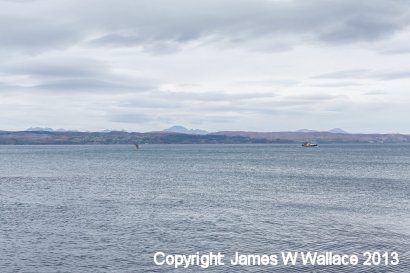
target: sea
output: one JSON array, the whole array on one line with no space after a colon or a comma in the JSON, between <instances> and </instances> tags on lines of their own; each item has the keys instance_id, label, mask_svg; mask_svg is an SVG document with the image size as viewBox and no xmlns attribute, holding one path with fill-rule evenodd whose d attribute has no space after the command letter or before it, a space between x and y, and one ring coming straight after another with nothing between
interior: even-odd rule
<instances>
[{"instance_id":1,"label":"sea","mask_svg":"<svg viewBox=\"0 0 410 273\"><path fill-rule=\"evenodd\" d=\"M410 145L363 144L323 145L313 148L304 148L299 145L147 145L138 148L132 145L112 145L0 146L0 272L215 272L410 272ZM329 252L340 255L356 255L360 261L357 265L324 265L282 264L281 252L322 254ZM207 269L194 264L184 268L171 263L174 255L205 255L211 252L225 255L225 265L210 265ZM247 255L278 255L278 265L231 265L229 261L236 253ZM370 255L370 265L364 265L366 255ZM159 261L155 262L154 257L159 251Z\"/></svg>"}]
</instances>

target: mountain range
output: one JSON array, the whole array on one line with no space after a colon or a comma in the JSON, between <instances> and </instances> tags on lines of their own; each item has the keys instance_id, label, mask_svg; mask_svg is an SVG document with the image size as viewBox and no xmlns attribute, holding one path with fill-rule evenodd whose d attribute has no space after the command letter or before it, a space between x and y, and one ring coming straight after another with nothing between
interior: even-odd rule
<instances>
[{"instance_id":1,"label":"mountain range","mask_svg":"<svg viewBox=\"0 0 410 273\"><path fill-rule=\"evenodd\" d=\"M306 129L301 129L294 132L297 132L309 133L316 132L326 132L340 134L347 134L349 133L344 130L339 128L333 128L333 129L326 131L321 131Z\"/></svg>"},{"instance_id":2,"label":"mountain range","mask_svg":"<svg viewBox=\"0 0 410 273\"><path fill-rule=\"evenodd\" d=\"M205 135L211 133L207 131L200 129L188 129L184 126L176 125L163 130L163 132L167 132L184 134L195 135ZM24 131L35 132L80 132L77 130L56 129L45 127L31 127L27 129ZM349 133L343 130L344 129L337 128L333 128L333 129L326 131L321 131L306 129L301 129L294 132L298 132L305 133L320 132L326 132L342 134L347 134ZM128 132L125 130L105 129L101 131L99 131L104 133L120 131L123 132Z\"/></svg>"},{"instance_id":3,"label":"mountain range","mask_svg":"<svg viewBox=\"0 0 410 273\"><path fill-rule=\"evenodd\" d=\"M46 132L71 132L74 130L66 130L61 128L57 129L50 128L46 127L31 127L25 130L26 131L37 132L41 131ZM74 132L76 132L75 129Z\"/></svg>"},{"instance_id":4,"label":"mountain range","mask_svg":"<svg viewBox=\"0 0 410 273\"><path fill-rule=\"evenodd\" d=\"M179 126L173 126L167 129L163 130L165 132L170 132L186 134L199 135L204 135L209 134L209 132L205 130L199 129L188 129L182 126L178 125ZM348 134L348 132L342 129L338 128L334 128L327 131L322 131L306 129L301 129L294 132L298 132L307 133L318 132L326 132L340 134Z\"/></svg>"},{"instance_id":5,"label":"mountain range","mask_svg":"<svg viewBox=\"0 0 410 273\"><path fill-rule=\"evenodd\" d=\"M36 131L34 127L26 131L0 131L0 144L16 145L27 144L117 144L228 144L297 144L306 141L313 141L319 144L334 143L410 143L410 135L400 134L358 134L340 133L339 129L336 129L324 132L313 131L285 132L260 132L238 131L224 131L208 133L203 130L171 127L164 131L143 133L135 132L116 131L98 132L83 132L54 130L50 128L42 128ZM175 133L173 130L179 130Z\"/></svg>"},{"instance_id":6,"label":"mountain range","mask_svg":"<svg viewBox=\"0 0 410 273\"><path fill-rule=\"evenodd\" d=\"M169 132L185 134L196 135L205 135L209 133L209 132L204 130L198 129L188 129L182 126L178 125L177 126L173 126L169 128L162 130L165 132Z\"/></svg>"}]
</instances>

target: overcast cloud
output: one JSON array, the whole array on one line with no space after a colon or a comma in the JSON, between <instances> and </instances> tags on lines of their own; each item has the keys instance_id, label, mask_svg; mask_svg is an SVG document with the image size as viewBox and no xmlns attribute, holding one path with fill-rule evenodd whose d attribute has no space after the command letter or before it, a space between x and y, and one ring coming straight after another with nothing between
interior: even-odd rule
<instances>
[{"instance_id":1,"label":"overcast cloud","mask_svg":"<svg viewBox=\"0 0 410 273\"><path fill-rule=\"evenodd\" d=\"M410 6L406 0L339 1L323 0L195 0L97 0L44 0L10 1L0 0L0 130L20 130L30 127L49 127L82 130L125 129L131 131L160 130L177 124L211 131L230 130L284 131L305 128L323 130L339 127L351 132L394 132L409 133L410 99L408 88L410 81Z\"/></svg>"}]
</instances>

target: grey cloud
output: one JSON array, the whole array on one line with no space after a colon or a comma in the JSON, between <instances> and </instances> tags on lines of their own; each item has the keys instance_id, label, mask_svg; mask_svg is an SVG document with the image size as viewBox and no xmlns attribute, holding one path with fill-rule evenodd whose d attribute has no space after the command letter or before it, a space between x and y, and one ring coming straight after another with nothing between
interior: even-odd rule
<instances>
[{"instance_id":1,"label":"grey cloud","mask_svg":"<svg viewBox=\"0 0 410 273\"><path fill-rule=\"evenodd\" d=\"M179 51L181 50L181 46L176 43L172 41L167 41L163 42L151 43L146 44L142 47L142 51L148 53L157 54L157 55L174 53Z\"/></svg>"},{"instance_id":2,"label":"grey cloud","mask_svg":"<svg viewBox=\"0 0 410 273\"><path fill-rule=\"evenodd\" d=\"M193 88L202 86L200 85L202 84L194 83L181 83L177 84L177 86L185 88L188 87Z\"/></svg>"},{"instance_id":3,"label":"grey cloud","mask_svg":"<svg viewBox=\"0 0 410 273\"><path fill-rule=\"evenodd\" d=\"M218 91L198 92L167 92L163 91L161 92L156 92L155 95L162 98L174 99L188 101L232 101L245 100L262 99L271 98L277 95L273 93L262 92L258 93L259 92L237 93L229 93L221 91L217 92Z\"/></svg>"},{"instance_id":4,"label":"grey cloud","mask_svg":"<svg viewBox=\"0 0 410 273\"><path fill-rule=\"evenodd\" d=\"M155 113L162 110L166 111L168 116L173 111L179 112L187 111L204 113L208 110L222 110L229 111L232 109L237 109L235 105L249 104L250 102L258 104L258 102L268 99L272 99L276 97L276 95L268 93L264 93L256 94L252 93L232 94L214 91L205 93L172 92L160 91L159 90L140 94L137 99L135 96L129 96L122 101L115 104L117 107L126 111L130 111L130 109L147 109L152 112L155 108Z\"/></svg>"},{"instance_id":5,"label":"grey cloud","mask_svg":"<svg viewBox=\"0 0 410 273\"><path fill-rule=\"evenodd\" d=\"M346 70L329 73L314 76L311 78L322 79L336 79L355 78L363 78L370 74L370 70L364 69L357 69L353 70Z\"/></svg>"},{"instance_id":6,"label":"grey cloud","mask_svg":"<svg viewBox=\"0 0 410 273\"><path fill-rule=\"evenodd\" d=\"M380 39L393 33L398 30L398 26L396 20L384 20L384 18L377 18L377 14L374 16L367 16L363 13L361 16L357 16L357 18L349 19L348 20L339 22L339 24L329 31L319 35L319 39L327 42L336 43L347 43L359 41L371 41Z\"/></svg>"},{"instance_id":7,"label":"grey cloud","mask_svg":"<svg viewBox=\"0 0 410 273\"><path fill-rule=\"evenodd\" d=\"M266 41L262 41L258 42L254 40L249 40L251 41L242 41L242 43L241 44L248 48L252 51L257 51L269 53L276 53L293 50L294 48L295 47L290 44L276 42L272 42L266 43ZM235 46L235 44L231 44L230 46Z\"/></svg>"},{"instance_id":8,"label":"grey cloud","mask_svg":"<svg viewBox=\"0 0 410 273\"><path fill-rule=\"evenodd\" d=\"M378 73L373 75L373 78L380 80L388 80L403 79L410 78L410 71L401 71L397 72L390 72Z\"/></svg>"},{"instance_id":9,"label":"grey cloud","mask_svg":"<svg viewBox=\"0 0 410 273\"><path fill-rule=\"evenodd\" d=\"M345 98L345 96L340 95L336 95L318 94L309 94L305 95L289 96L285 97L286 100L294 101L295 100L299 100L303 101L310 100L317 101L332 100L336 99Z\"/></svg>"},{"instance_id":10,"label":"grey cloud","mask_svg":"<svg viewBox=\"0 0 410 273\"><path fill-rule=\"evenodd\" d=\"M149 82L142 79L140 81L136 80L128 82L124 82L112 80L103 80L96 78L68 78L64 79L50 80L46 80L39 84L31 87L38 90L60 92L58 91L87 92L97 93L106 91L112 94L118 94L126 92L143 92L151 90L156 87Z\"/></svg>"},{"instance_id":11,"label":"grey cloud","mask_svg":"<svg viewBox=\"0 0 410 273\"><path fill-rule=\"evenodd\" d=\"M67 79L53 80L47 81L41 84L33 86L36 88L43 90L51 90L58 91L62 90L67 91L74 91L79 90L81 91L90 90L100 91L106 89L110 90L121 89L128 86L121 85L106 81L95 79L82 79L76 78L74 79Z\"/></svg>"},{"instance_id":12,"label":"grey cloud","mask_svg":"<svg viewBox=\"0 0 410 273\"><path fill-rule=\"evenodd\" d=\"M104 36L93 39L89 42L90 44L101 45L115 46L116 45L133 46L138 45L143 41L141 38L136 35L128 34L115 33L105 34Z\"/></svg>"},{"instance_id":13,"label":"grey cloud","mask_svg":"<svg viewBox=\"0 0 410 273\"><path fill-rule=\"evenodd\" d=\"M319 75L314 76L311 78L318 79L365 79L386 80L390 80L403 79L410 78L410 70L404 71L376 71L364 69L359 69L355 70L347 70L330 73Z\"/></svg>"},{"instance_id":14,"label":"grey cloud","mask_svg":"<svg viewBox=\"0 0 410 273\"><path fill-rule=\"evenodd\" d=\"M219 123L224 124L231 123L238 119L238 118L239 117L235 116L230 117L226 115L221 115L219 116L213 116L201 117L197 117L191 120L192 124L202 124L215 123Z\"/></svg>"},{"instance_id":15,"label":"grey cloud","mask_svg":"<svg viewBox=\"0 0 410 273\"><path fill-rule=\"evenodd\" d=\"M115 47L119 46L130 47L140 47L143 52L158 54L167 54L176 52L180 50L180 45L176 42L171 40L161 41L152 40L144 41L144 39L135 35L122 34L116 33L112 33L92 40L88 43L93 46L106 46Z\"/></svg>"},{"instance_id":16,"label":"grey cloud","mask_svg":"<svg viewBox=\"0 0 410 273\"><path fill-rule=\"evenodd\" d=\"M377 91L370 91L363 94L366 95L373 96L382 95L386 94L386 93L385 91L381 91L375 90Z\"/></svg>"},{"instance_id":17,"label":"grey cloud","mask_svg":"<svg viewBox=\"0 0 410 273\"><path fill-rule=\"evenodd\" d=\"M43 91L51 91L58 92L62 91L75 92L105 92L110 91L114 93L125 92L132 92L136 91L140 92L152 90L157 88L158 82L154 80L135 77L126 77L114 73L109 65L103 62L89 59L48 58L50 59L35 58L21 62L17 62L10 64L0 65L1 70L3 75L16 76L27 76L35 83L22 86L16 82L13 87L23 87L23 89L29 89Z\"/></svg>"},{"instance_id":18,"label":"grey cloud","mask_svg":"<svg viewBox=\"0 0 410 273\"><path fill-rule=\"evenodd\" d=\"M178 107L182 107L185 105L184 104L183 100L174 100L167 98L162 98L154 95L154 96L150 93L147 93L143 94L139 94L138 98L127 98L126 101L123 101L118 104L119 107L126 108L150 109L170 109Z\"/></svg>"},{"instance_id":19,"label":"grey cloud","mask_svg":"<svg viewBox=\"0 0 410 273\"><path fill-rule=\"evenodd\" d=\"M271 1L259 0L255 1L237 0L224 0L216 2L208 1L194 1L180 0L169 2L171 4L153 0L149 6L125 1L124 8L139 9L146 14L132 18L126 16L118 22L127 26L134 26L134 28L126 27L135 36L121 37L110 36L109 42L121 45L129 45L130 41L135 42L158 40L184 42L194 40L207 36L214 36L219 37L234 44L244 43L250 39L271 38L276 35L301 35L329 43L340 42L372 41L384 38L403 28L403 24L409 24L408 8L405 2L397 1L392 5L390 1L345 1L341 2L320 0L310 1ZM289 45L274 41L272 44L264 43L262 47L275 49L285 50L289 49ZM104 11L96 10L96 16L102 18L108 15ZM146 18L162 18L155 21ZM185 7L178 11L177 7ZM132 12L125 11L126 15ZM229 10L229 15L224 11Z\"/></svg>"},{"instance_id":20,"label":"grey cloud","mask_svg":"<svg viewBox=\"0 0 410 273\"><path fill-rule=\"evenodd\" d=\"M38 16L32 15L25 17L14 14L3 14L0 17L0 29L2 34L0 38L0 49L19 50L32 54L41 52L47 49L55 49L57 50L65 48L75 44L81 40L84 35L83 30L76 25L71 23L61 22L57 19L52 19L45 16Z\"/></svg>"},{"instance_id":21,"label":"grey cloud","mask_svg":"<svg viewBox=\"0 0 410 273\"><path fill-rule=\"evenodd\" d=\"M381 51L378 53L388 55L405 54L409 54L410 52L410 48L396 48L398 49L393 49Z\"/></svg>"},{"instance_id":22,"label":"grey cloud","mask_svg":"<svg viewBox=\"0 0 410 273\"><path fill-rule=\"evenodd\" d=\"M333 112L338 111L344 107L339 106L345 104L349 101L346 96L338 95L330 95L316 94L285 96L274 96L266 97L267 94L260 94L261 100L256 100L250 101L247 97L255 95L250 93L243 94L238 99L233 95L222 96L216 97L219 92L213 92L212 96L192 96L189 94L183 93L176 96L170 92L161 92L157 91L157 96L152 93L146 93L138 99L129 97L120 102L115 104L116 111L124 112L110 115L110 121L129 123L145 122L164 121L164 114L170 121L175 120L183 113L185 117L207 120L209 122L217 122L221 119L227 121L230 115L237 116L249 114L284 113L288 111L293 113L314 112L322 111L329 112ZM151 114L149 116L131 113L136 109L143 111L147 109L156 114Z\"/></svg>"},{"instance_id":23,"label":"grey cloud","mask_svg":"<svg viewBox=\"0 0 410 273\"><path fill-rule=\"evenodd\" d=\"M110 121L121 123L146 123L152 121L152 118L147 116L143 114L115 114L111 116L110 117Z\"/></svg>"},{"instance_id":24,"label":"grey cloud","mask_svg":"<svg viewBox=\"0 0 410 273\"><path fill-rule=\"evenodd\" d=\"M11 92L9 93L16 91L16 89L21 88L21 86L16 85L12 85L2 82L0 82L0 94L8 93Z\"/></svg>"},{"instance_id":25,"label":"grey cloud","mask_svg":"<svg viewBox=\"0 0 410 273\"><path fill-rule=\"evenodd\" d=\"M329 87L333 87L337 88L342 87L359 86L364 85L358 82L333 82L331 83L325 83L313 84L309 86L318 87L325 87L325 88Z\"/></svg>"},{"instance_id":26,"label":"grey cloud","mask_svg":"<svg viewBox=\"0 0 410 273\"><path fill-rule=\"evenodd\" d=\"M33 60L17 61L7 65L0 65L0 68L4 73L26 75L36 77L58 78L59 77L79 77L102 76L108 74L109 67L102 62L97 61L90 59L76 59L76 60L65 58L50 58L45 60Z\"/></svg>"},{"instance_id":27,"label":"grey cloud","mask_svg":"<svg viewBox=\"0 0 410 273\"><path fill-rule=\"evenodd\" d=\"M362 0L331 1L321 0L306 1L230 0L211 1L203 0L194 1L186 0L160 1L162 0L142 1L126 0L116 1L112 0L102 1L93 0L85 1L76 0L60 2L46 0L42 1L13 4L3 1L0 23L1 36L0 45L4 48L20 49L28 51L54 48L57 49L88 41L92 45L127 46L141 46L143 50L156 53L176 52L186 42L212 37L213 42L229 43L231 45L244 45L255 50L287 50L292 47L286 42L288 38L293 42L321 41L327 43L350 43L362 41L371 41L384 39L410 24L409 5L404 1L375 0L370 2ZM263 40L262 46L258 46L258 40Z\"/></svg>"},{"instance_id":28,"label":"grey cloud","mask_svg":"<svg viewBox=\"0 0 410 273\"><path fill-rule=\"evenodd\" d=\"M331 107L335 107L335 105L347 103L346 102L350 100L345 96L341 95L332 95L311 94L307 95L280 96L269 99L266 99L250 103L245 100L237 101L227 100L224 104L217 101L210 103L196 105L195 110L198 111L211 111L215 113L231 112L236 113L260 113L271 112L269 113L292 111L296 109L299 111L312 111L315 109L321 109L326 106Z\"/></svg>"},{"instance_id":29,"label":"grey cloud","mask_svg":"<svg viewBox=\"0 0 410 273\"><path fill-rule=\"evenodd\" d=\"M0 2L5 2L18 3L33 2L40 1L42 0L0 0Z\"/></svg>"},{"instance_id":30,"label":"grey cloud","mask_svg":"<svg viewBox=\"0 0 410 273\"><path fill-rule=\"evenodd\" d=\"M289 79L279 79L277 80L254 80L240 81L233 83L240 86L246 85L247 86L294 86L300 83L298 82L300 81Z\"/></svg>"}]
</instances>

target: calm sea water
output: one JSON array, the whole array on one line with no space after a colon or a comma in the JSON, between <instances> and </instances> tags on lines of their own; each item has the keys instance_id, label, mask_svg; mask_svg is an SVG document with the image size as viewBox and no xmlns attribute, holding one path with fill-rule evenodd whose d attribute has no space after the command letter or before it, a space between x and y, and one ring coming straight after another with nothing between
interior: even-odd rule
<instances>
[{"instance_id":1,"label":"calm sea water","mask_svg":"<svg viewBox=\"0 0 410 273\"><path fill-rule=\"evenodd\" d=\"M307 267L297 266L211 267L205 270L197 267L175 270L179 272L410 272L410 145L323 145L317 148L303 148L298 145L144 145L137 152L133 146L0 146L0 272L170 272L173 267L157 266L153 263L153 254L158 251L173 254L194 254L198 252L223 252L228 259L237 251L243 254L273 254L282 251L331 251L344 254L360 254L366 251L398 251L400 260L399 265L370 267L360 266Z\"/></svg>"}]
</instances>

